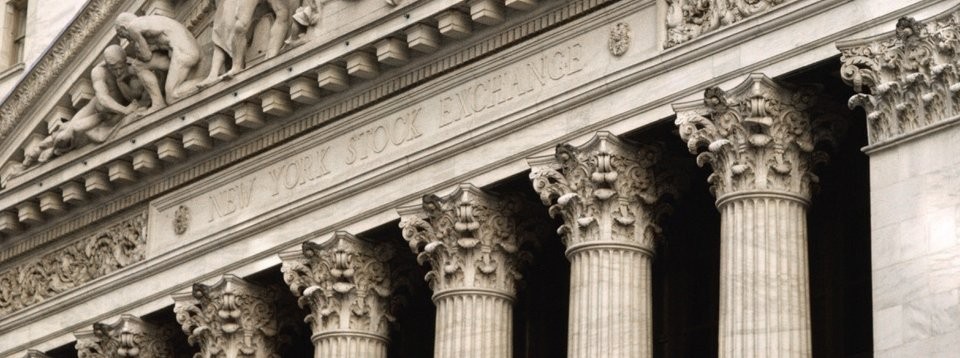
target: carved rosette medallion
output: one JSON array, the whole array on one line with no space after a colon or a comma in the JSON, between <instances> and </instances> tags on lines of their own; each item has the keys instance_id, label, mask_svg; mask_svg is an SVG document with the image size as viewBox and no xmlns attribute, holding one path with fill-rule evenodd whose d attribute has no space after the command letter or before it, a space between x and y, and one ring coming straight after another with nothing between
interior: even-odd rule
<instances>
[{"instance_id":1,"label":"carved rosette medallion","mask_svg":"<svg viewBox=\"0 0 960 358\"><path fill-rule=\"evenodd\" d=\"M568 250L568 255L578 247L592 243L607 242L629 245L653 253L655 241L661 230L657 223L659 217L670 209L660 199L667 193L676 194L666 171L657 166L662 149L655 145L639 146L625 142L609 132L600 132L589 141L578 147L567 144L558 145L553 156L530 159L531 169L530 178L543 203L548 206L550 216L563 218L563 224L558 230Z\"/></svg>"},{"instance_id":2,"label":"carved rosette medallion","mask_svg":"<svg viewBox=\"0 0 960 358\"><path fill-rule=\"evenodd\" d=\"M192 345L199 345L201 357L278 357L278 314L276 304L276 293L249 283L233 275L225 275L219 282L211 286L200 284L194 284L191 293L174 295L176 318L182 329L188 336L188 342Z\"/></svg>"},{"instance_id":3,"label":"carved rosette medallion","mask_svg":"<svg viewBox=\"0 0 960 358\"><path fill-rule=\"evenodd\" d=\"M758 191L776 192L793 196L806 202L811 196L811 185L819 180L812 170L814 166L827 160L827 154L814 148L817 142L833 142L832 124L825 118L812 122L808 110L814 102L816 87L790 87L779 84L761 74L751 74L747 80L728 92L715 87L706 90L703 101L676 105L678 132L692 154L697 154L697 165L710 165L714 171L708 178L713 193L721 201L725 195Z\"/></svg>"},{"instance_id":4,"label":"carved rosette medallion","mask_svg":"<svg viewBox=\"0 0 960 358\"><path fill-rule=\"evenodd\" d=\"M738 22L766 11L790 0L665 0L667 8L666 19L667 38L664 47L669 48L688 41L701 35Z\"/></svg>"},{"instance_id":5,"label":"carved rosette medallion","mask_svg":"<svg viewBox=\"0 0 960 358\"><path fill-rule=\"evenodd\" d=\"M144 259L146 243L145 229L146 217L144 213L138 213L95 233L81 237L64 247L46 254L0 271L0 315L6 315L41 302L60 293L138 262Z\"/></svg>"},{"instance_id":6,"label":"carved rosette medallion","mask_svg":"<svg viewBox=\"0 0 960 358\"><path fill-rule=\"evenodd\" d=\"M850 108L861 107L865 110L868 122L870 144L875 144L897 136L915 131L960 114L960 71L957 67L960 50L960 12L955 10L922 23L908 17L898 20L895 31L867 39L840 42L838 46L842 54L841 77L858 93L849 100Z\"/></svg>"},{"instance_id":7,"label":"carved rosette medallion","mask_svg":"<svg viewBox=\"0 0 960 358\"><path fill-rule=\"evenodd\" d=\"M509 198L501 198L485 192L469 184L462 184L455 192L443 198L433 195L425 196L421 205L398 209L401 217L400 226L403 236L421 264L429 263L431 269L426 278L436 296L447 290L464 289L482 289L495 291L512 297L516 290L516 285L521 276L519 271L522 263L528 259L528 253L520 248L528 238L520 233L517 220L519 203Z\"/></svg>"},{"instance_id":8,"label":"carved rosette medallion","mask_svg":"<svg viewBox=\"0 0 960 358\"><path fill-rule=\"evenodd\" d=\"M391 261L395 255L395 248L388 244L375 244L356 237L346 232L337 231L331 240L321 244L306 241L299 252L281 255L283 261L282 270L284 279L302 307L311 311L305 320L311 324L315 336L330 332L357 331L375 335L387 340L390 323L394 321L394 313L400 305L400 299L394 294L397 284L402 280L396 267Z\"/></svg>"},{"instance_id":9,"label":"carved rosette medallion","mask_svg":"<svg viewBox=\"0 0 960 358\"><path fill-rule=\"evenodd\" d=\"M628 24L621 22L611 26L610 35L608 42L608 48L611 54L618 57L624 55L629 49L631 38L632 38L630 28Z\"/></svg>"},{"instance_id":10,"label":"carved rosette medallion","mask_svg":"<svg viewBox=\"0 0 960 358\"><path fill-rule=\"evenodd\" d=\"M174 336L172 329L157 326L143 321L137 317L130 315L123 315L118 322L111 325L100 323L94 324L92 331L77 334L78 342L76 346L79 358L106 357L125 357L158 358L175 356L170 341Z\"/></svg>"},{"instance_id":11,"label":"carved rosette medallion","mask_svg":"<svg viewBox=\"0 0 960 358\"><path fill-rule=\"evenodd\" d=\"M188 230L190 222L191 217L189 208L183 205L179 206L174 215L173 225L175 234L180 235L184 234Z\"/></svg>"}]
</instances>

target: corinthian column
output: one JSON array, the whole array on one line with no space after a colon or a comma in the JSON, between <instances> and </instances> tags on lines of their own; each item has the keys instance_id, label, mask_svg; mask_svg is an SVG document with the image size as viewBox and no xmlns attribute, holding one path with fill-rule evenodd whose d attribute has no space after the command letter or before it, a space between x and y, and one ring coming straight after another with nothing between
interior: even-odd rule
<instances>
[{"instance_id":1,"label":"corinthian column","mask_svg":"<svg viewBox=\"0 0 960 358\"><path fill-rule=\"evenodd\" d=\"M181 325L191 345L200 345L199 357L255 357L259 358L278 357L278 330L277 311L274 292L249 283L236 276L227 274L215 285L194 284L191 292L174 295L176 319Z\"/></svg>"},{"instance_id":2,"label":"corinthian column","mask_svg":"<svg viewBox=\"0 0 960 358\"><path fill-rule=\"evenodd\" d=\"M639 147L625 142L608 132L600 132L584 145L577 147L566 144L557 147L555 155L527 160L532 168L530 175L533 185L552 217L561 217L564 223L558 230L567 249L566 256L571 262L568 352L570 358L607 357L652 357L652 319L651 261L654 255L655 239L661 231L655 222L666 207L658 202L667 189L663 172L654 170L660 152L656 146Z\"/></svg>"},{"instance_id":3,"label":"corinthian column","mask_svg":"<svg viewBox=\"0 0 960 358\"><path fill-rule=\"evenodd\" d=\"M710 165L714 171L708 179L721 215L721 239L719 357L810 357L811 349L806 214L811 194L811 184L818 181L812 171L814 165L826 159L826 154L813 150L816 140L826 139L830 132L814 128L807 110L812 101L814 88L785 87L760 74L754 74L728 93L716 88L706 89L704 101L675 105L680 135L701 166Z\"/></svg>"},{"instance_id":4,"label":"corinthian column","mask_svg":"<svg viewBox=\"0 0 960 358\"><path fill-rule=\"evenodd\" d=\"M312 340L315 346L315 358L385 358L387 354L389 324L394 320L393 312L399 305L399 301L393 294L398 277L396 269L390 262L394 255L394 247L386 244L375 245L345 232L337 231L332 239L321 244L305 242L300 251L281 253L283 277L301 306L310 310L306 319L313 331Z\"/></svg>"},{"instance_id":5,"label":"corinthian column","mask_svg":"<svg viewBox=\"0 0 960 358\"><path fill-rule=\"evenodd\" d=\"M102 323L95 323L92 330L81 331L76 334L77 340L76 348L79 358L124 357L157 358L170 357L175 355L171 340L174 336L173 331L170 327L160 327L143 321L135 316L123 314L117 322L111 325Z\"/></svg>"},{"instance_id":6,"label":"corinthian column","mask_svg":"<svg viewBox=\"0 0 960 358\"><path fill-rule=\"evenodd\" d=\"M435 358L504 358L512 356L512 311L522 254L520 250L521 239L515 218L517 207L512 201L490 195L469 184L462 184L453 194L443 198L432 195L424 196L422 204L398 209L401 219L400 225L404 238L415 253L420 264L428 263L431 270L426 277L433 292L433 299L437 308L435 350Z\"/></svg>"}]
</instances>

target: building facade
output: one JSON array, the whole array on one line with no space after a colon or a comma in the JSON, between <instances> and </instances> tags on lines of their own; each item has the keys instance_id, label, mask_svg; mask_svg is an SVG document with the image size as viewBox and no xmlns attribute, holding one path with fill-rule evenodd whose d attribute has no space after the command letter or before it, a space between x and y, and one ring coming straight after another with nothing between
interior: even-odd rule
<instances>
[{"instance_id":1,"label":"building facade","mask_svg":"<svg viewBox=\"0 0 960 358\"><path fill-rule=\"evenodd\" d=\"M67 5L12 1L4 25L5 54L22 52L19 63L0 113L0 357L870 357L955 357L960 348L960 69L960 3L932 0L91 0ZM59 35L31 43L31 33Z\"/></svg>"}]
</instances>

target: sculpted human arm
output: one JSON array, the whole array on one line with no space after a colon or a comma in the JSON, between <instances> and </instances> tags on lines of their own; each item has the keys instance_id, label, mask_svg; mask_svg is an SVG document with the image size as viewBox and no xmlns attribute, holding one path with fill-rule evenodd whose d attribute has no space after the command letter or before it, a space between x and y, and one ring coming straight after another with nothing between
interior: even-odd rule
<instances>
[{"instance_id":1,"label":"sculpted human arm","mask_svg":"<svg viewBox=\"0 0 960 358\"><path fill-rule=\"evenodd\" d=\"M96 98L99 104L111 112L123 114L128 114L130 111L127 106L122 105L114 98L106 81L109 79L106 70L99 66L96 66L91 72L91 81L93 85Z\"/></svg>"},{"instance_id":2,"label":"sculpted human arm","mask_svg":"<svg viewBox=\"0 0 960 358\"><path fill-rule=\"evenodd\" d=\"M137 58L145 62L149 62L152 57L152 51L149 44L139 31L134 29L127 29L126 33L129 41L133 43L137 51Z\"/></svg>"}]
</instances>

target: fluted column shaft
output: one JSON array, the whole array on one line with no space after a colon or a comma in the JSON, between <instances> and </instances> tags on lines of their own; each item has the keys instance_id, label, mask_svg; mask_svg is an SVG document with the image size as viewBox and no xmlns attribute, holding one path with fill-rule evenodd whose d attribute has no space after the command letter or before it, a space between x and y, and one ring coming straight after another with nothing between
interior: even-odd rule
<instances>
[{"instance_id":1,"label":"fluted column shaft","mask_svg":"<svg viewBox=\"0 0 960 358\"><path fill-rule=\"evenodd\" d=\"M720 324L719 357L810 357L811 344L806 219L806 202L800 198L787 195L775 195L760 192L741 194L723 201L718 205L721 215Z\"/></svg>"},{"instance_id":2,"label":"fluted column shaft","mask_svg":"<svg viewBox=\"0 0 960 358\"><path fill-rule=\"evenodd\" d=\"M314 358L383 358L387 357L388 340L384 337L378 335L357 331L332 331L312 336L312 339L315 347L314 354Z\"/></svg>"},{"instance_id":3,"label":"fluted column shaft","mask_svg":"<svg viewBox=\"0 0 960 358\"><path fill-rule=\"evenodd\" d=\"M568 340L568 358L610 357L615 358L653 357L652 283L651 264L660 230L657 220L667 207L660 199L665 194L674 194L670 176L659 164L661 149L658 145L639 145L622 140L608 132L599 132L590 141L578 147L567 144L558 146L553 156L528 159L532 168L530 178L543 203L549 206L550 215L564 219L559 231L567 248L566 255L571 264Z\"/></svg>"},{"instance_id":4,"label":"fluted column shaft","mask_svg":"<svg viewBox=\"0 0 960 358\"><path fill-rule=\"evenodd\" d=\"M434 357L459 358L512 357L512 335L513 297L499 292L498 291L468 290L449 290L433 296L436 307L436 336Z\"/></svg>"},{"instance_id":5,"label":"fluted column shaft","mask_svg":"<svg viewBox=\"0 0 960 358\"><path fill-rule=\"evenodd\" d=\"M751 74L746 80L728 92L716 87L707 88L702 101L674 105L679 133L691 153L697 154L697 164L708 165L714 170L708 178L721 216L719 357L811 357L810 319L806 219L806 209L818 178L813 172L815 165L827 161L827 154L817 149L817 143L834 143L834 133L842 130L842 124L830 117L814 116L816 86L797 86L776 82L761 74Z\"/></svg>"},{"instance_id":6,"label":"fluted column shaft","mask_svg":"<svg viewBox=\"0 0 960 358\"><path fill-rule=\"evenodd\" d=\"M569 250L567 256L571 263L571 278L569 316L569 336L568 356L574 358L611 357L652 357L652 321L651 256L649 252L629 246L596 242Z\"/></svg>"},{"instance_id":7,"label":"fluted column shaft","mask_svg":"<svg viewBox=\"0 0 960 358\"><path fill-rule=\"evenodd\" d=\"M403 236L422 264L429 263L430 270L426 277L434 293L433 299L437 309L434 358L512 358L513 306L517 284L525 254L522 248L527 236L521 233L516 217L519 211L519 202L487 193L469 184L462 184L455 192L443 198L432 195L425 196L421 204L398 209Z\"/></svg>"}]
</instances>

